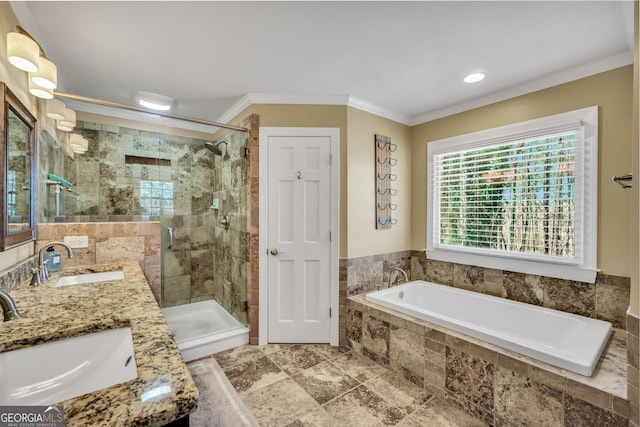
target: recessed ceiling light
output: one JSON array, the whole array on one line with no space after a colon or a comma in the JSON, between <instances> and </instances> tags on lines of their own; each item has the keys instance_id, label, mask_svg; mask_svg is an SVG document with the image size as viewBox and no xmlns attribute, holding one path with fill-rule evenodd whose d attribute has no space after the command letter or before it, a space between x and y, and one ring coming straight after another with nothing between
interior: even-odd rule
<instances>
[{"instance_id":1,"label":"recessed ceiling light","mask_svg":"<svg viewBox=\"0 0 640 427\"><path fill-rule=\"evenodd\" d=\"M478 82L484 79L485 78L485 74L481 73L473 73L468 75L464 78L464 82L469 83L473 83Z\"/></svg>"},{"instance_id":2,"label":"recessed ceiling light","mask_svg":"<svg viewBox=\"0 0 640 427\"><path fill-rule=\"evenodd\" d=\"M157 94L140 91L136 93L136 100L138 104L146 108L161 111L167 111L171 109L175 102L173 98Z\"/></svg>"}]
</instances>

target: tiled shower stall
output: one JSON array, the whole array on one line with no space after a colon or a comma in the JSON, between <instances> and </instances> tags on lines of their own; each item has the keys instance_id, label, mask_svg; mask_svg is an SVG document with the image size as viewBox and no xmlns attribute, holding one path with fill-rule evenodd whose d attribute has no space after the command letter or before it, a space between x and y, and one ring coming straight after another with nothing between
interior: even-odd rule
<instances>
[{"instance_id":1,"label":"tiled shower stall","mask_svg":"<svg viewBox=\"0 0 640 427\"><path fill-rule=\"evenodd\" d=\"M40 176L39 201L40 209L38 220L42 229L44 224L78 224L78 229L91 224L136 224L155 223L152 245L145 244L142 265L158 302L164 307L214 299L242 323L247 324L247 193L248 160L246 156L247 133L233 130L220 131L211 137L211 142L220 142L221 154L216 154L205 147L205 139L79 120L74 131L89 140L89 150L83 154L71 154L64 145L65 135L60 133L54 138L47 132L41 132L39 166ZM56 197L57 186L46 183L49 172L55 174L74 184ZM89 248L76 251L81 259L103 242L114 237L95 235ZM129 252L132 259L137 259L134 248L122 246L123 257ZM220 223L224 215L229 219L229 228ZM138 235L129 227L133 234L120 237L152 237Z\"/></svg>"}]
</instances>

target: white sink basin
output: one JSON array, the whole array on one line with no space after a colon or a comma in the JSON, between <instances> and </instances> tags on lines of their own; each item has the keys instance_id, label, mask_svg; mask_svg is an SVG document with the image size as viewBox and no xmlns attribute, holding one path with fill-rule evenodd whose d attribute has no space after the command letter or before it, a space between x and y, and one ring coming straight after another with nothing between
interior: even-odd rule
<instances>
[{"instance_id":1,"label":"white sink basin","mask_svg":"<svg viewBox=\"0 0 640 427\"><path fill-rule=\"evenodd\" d=\"M53 287L59 287L72 285L93 283L98 282L124 279L124 273L121 269L116 271L81 274L60 277Z\"/></svg>"},{"instance_id":2,"label":"white sink basin","mask_svg":"<svg viewBox=\"0 0 640 427\"><path fill-rule=\"evenodd\" d=\"M134 355L131 328L116 328L21 349L0 353L0 405L48 405L137 378L137 367Z\"/></svg>"}]
</instances>

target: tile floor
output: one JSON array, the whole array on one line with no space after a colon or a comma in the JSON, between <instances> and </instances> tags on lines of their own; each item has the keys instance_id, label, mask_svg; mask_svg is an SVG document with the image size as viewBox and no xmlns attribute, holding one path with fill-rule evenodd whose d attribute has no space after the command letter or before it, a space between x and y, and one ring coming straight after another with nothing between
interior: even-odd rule
<instances>
[{"instance_id":1,"label":"tile floor","mask_svg":"<svg viewBox=\"0 0 640 427\"><path fill-rule=\"evenodd\" d=\"M395 373L346 348L323 345L270 345L264 346L243 346L189 363L189 368L200 391L199 409L190 418L193 427L256 425L267 426L379 426L385 425L445 427L484 425L447 402L429 395L425 390L401 378ZM229 390L222 392L225 383Z\"/></svg>"}]
</instances>

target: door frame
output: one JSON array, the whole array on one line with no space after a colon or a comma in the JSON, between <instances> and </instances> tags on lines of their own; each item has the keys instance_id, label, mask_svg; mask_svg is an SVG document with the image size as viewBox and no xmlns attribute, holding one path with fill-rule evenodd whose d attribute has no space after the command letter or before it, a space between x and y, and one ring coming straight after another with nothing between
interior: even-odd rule
<instances>
[{"instance_id":1,"label":"door frame","mask_svg":"<svg viewBox=\"0 0 640 427\"><path fill-rule=\"evenodd\" d=\"M331 238L330 247L330 305L332 314L330 320L330 345L338 345L339 341L339 253L340 229L340 128L290 127L259 127L259 134L259 276L259 318L258 345L264 345L268 343L268 249L267 244L269 235L268 224L268 203L267 190L269 167L268 162L269 138L278 136L293 137L297 136L306 137L329 137L331 141L330 151L331 155L330 192L331 190L330 225Z\"/></svg>"}]
</instances>

